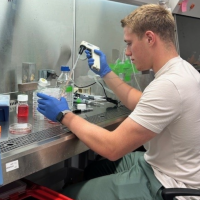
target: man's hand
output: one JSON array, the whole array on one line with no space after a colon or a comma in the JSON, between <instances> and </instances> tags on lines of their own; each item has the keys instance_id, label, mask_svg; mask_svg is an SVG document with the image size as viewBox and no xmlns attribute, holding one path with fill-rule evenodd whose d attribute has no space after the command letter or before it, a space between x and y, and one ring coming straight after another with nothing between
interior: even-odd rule
<instances>
[{"instance_id":1,"label":"man's hand","mask_svg":"<svg viewBox=\"0 0 200 200\"><path fill-rule=\"evenodd\" d=\"M90 51L86 50L85 51L86 54L88 59L88 64L91 70L95 73L101 76L102 77L103 77L108 73L111 71L110 67L108 66L105 54L102 51L95 49L94 52L95 53L100 56L100 69L99 71L95 70L94 71L91 67L94 63L94 59L92 58L91 57Z\"/></svg>"},{"instance_id":2,"label":"man's hand","mask_svg":"<svg viewBox=\"0 0 200 200\"><path fill-rule=\"evenodd\" d=\"M53 97L46 95L42 93L37 93L37 96L41 99L38 99L38 106L37 110L44 115L44 116L53 121L56 122L56 118L59 112L66 110L69 110L68 104L65 98L63 97L59 100Z\"/></svg>"}]
</instances>

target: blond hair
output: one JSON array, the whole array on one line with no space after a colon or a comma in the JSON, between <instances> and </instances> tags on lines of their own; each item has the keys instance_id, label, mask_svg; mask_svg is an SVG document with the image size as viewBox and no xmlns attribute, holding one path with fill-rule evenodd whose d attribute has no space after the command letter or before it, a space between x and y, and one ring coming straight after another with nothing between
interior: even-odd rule
<instances>
[{"instance_id":1,"label":"blond hair","mask_svg":"<svg viewBox=\"0 0 200 200\"><path fill-rule=\"evenodd\" d=\"M122 27L127 27L131 28L132 32L134 33L141 39L146 31L150 30L159 35L161 39L165 42L170 42L174 43L175 33L175 24L174 19L171 13L167 10L161 6L154 4L147 4L142 6L141 6L135 10L130 14L123 19L122 18L121 23Z\"/></svg>"}]
</instances>

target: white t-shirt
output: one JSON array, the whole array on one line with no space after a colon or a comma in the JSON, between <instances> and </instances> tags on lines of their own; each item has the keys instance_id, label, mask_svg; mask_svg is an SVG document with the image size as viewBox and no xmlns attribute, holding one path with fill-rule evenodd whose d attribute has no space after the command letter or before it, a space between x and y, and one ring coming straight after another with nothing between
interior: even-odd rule
<instances>
[{"instance_id":1,"label":"white t-shirt","mask_svg":"<svg viewBox=\"0 0 200 200\"><path fill-rule=\"evenodd\" d=\"M157 178L165 188L173 187L200 188L200 75L195 68L178 56L177 57L170 60L155 74L155 78L144 91L142 96L134 111L130 115L129 117L139 124L152 131L158 135L144 145L146 150L145 159L152 167ZM191 199L187 197L181 197L178 199Z\"/></svg>"}]
</instances>

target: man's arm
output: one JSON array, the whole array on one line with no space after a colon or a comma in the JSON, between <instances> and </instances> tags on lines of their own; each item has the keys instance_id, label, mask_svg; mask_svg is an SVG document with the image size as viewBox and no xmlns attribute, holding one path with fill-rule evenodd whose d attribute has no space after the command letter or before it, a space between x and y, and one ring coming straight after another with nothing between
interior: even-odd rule
<instances>
[{"instance_id":1,"label":"man's arm","mask_svg":"<svg viewBox=\"0 0 200 200\"><path fill-rule=\"evenodd\" d=\"M61 122L66 126L82 141L91 149L102 156L114 161L120 158L126 154L136 149L157 135L155 133L149 130L138 124L131 119L129 117L122 122L114 131L109 131L96 125L92 124L88 122L82 118L72 113L67 113Z\"/></svg>"},{"instance_id":2,"label":"man's arm","mask_svg":"<svg viewBox=\"0 0 200 200\"><path fill-rule=\"evenodd\" d=\"M112 72L107 73L103 78L103 79L108 87L112 90L115 94L127 108L131 110L135 110L134 109L136 105L139 101L140 98L142 94L142 92L132 87L120 79L115 73L111 71Z\"/></svg>"},{"instance_id":3,"label":"man's arm","mask_svg":"<svg viewBox=\"0 0 200 200\"><path fill-rule=\"evenodd\" d=\"M82 141L91 149L97 153L111 160L116 160L128 153L131 152L145 143L157 135L153 132L145 128L137 123L129 117L124 120L114 131L109 131L105 129L93 124L78 116L71 112L67 112L69 113L65 114L63 119L61 119L62 124L66 126ZM49 119L53 121L57 121L57 116L63 111L69 111L68 105L66 99L63 97L59 100L53 97L46 95L42 93L37 93L37 96L41 99L38 99L38 111L44 115Z\"/></svg>"},{"instance_id":4,"label":"man's arm","mask_svg":"<svg viewBox=\"0 0 200 200\"><path fill-rule=\"evenodd\" d=\"M95 73L99 75L105 81L107 86L111 89L124 105L131 110L133 110L138 102L142 94L142 92L136 89L135 89L121 80L114 72L112 72L106 60L106 56L102 51L98 50L95 49L94 52L98 55L100 56L100 70L98 71L90 69ZM94 64L94 60L95 59L91 58L91 54L88 50L85 51L88 59L88 64L90 67Z\"/></svg>"}]
</instances>

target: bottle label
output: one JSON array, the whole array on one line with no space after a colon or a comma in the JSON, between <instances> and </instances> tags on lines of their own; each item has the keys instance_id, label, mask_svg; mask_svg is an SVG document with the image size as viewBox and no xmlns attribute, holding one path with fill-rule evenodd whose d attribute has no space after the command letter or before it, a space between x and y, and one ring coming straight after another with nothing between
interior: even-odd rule
<instances>
[{"instance_id":1,"label":"bottle label","mask_svg":"<svg viewBox=\"0 0 200 200\"><path fill-rule=\"evenodd\" d=\"M66 89L66 93L73 92L73 87L71 86L67 86Z\"/></svg>"}]
</instances>

